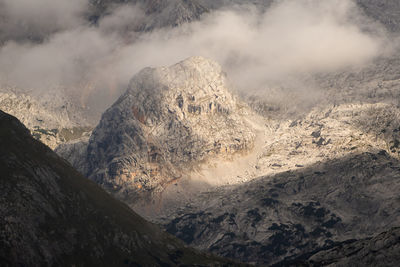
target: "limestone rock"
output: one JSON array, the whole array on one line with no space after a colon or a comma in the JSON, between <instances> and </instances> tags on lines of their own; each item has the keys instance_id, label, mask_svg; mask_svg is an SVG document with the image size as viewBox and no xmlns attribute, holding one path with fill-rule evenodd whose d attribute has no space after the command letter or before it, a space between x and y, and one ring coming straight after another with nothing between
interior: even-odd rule
<instances>
[{"instance_id":1,"label":"limestone rock","mask_svg":"<svg viewBox=\"0 0 400 267\"><path fill-rule=\"evenodd\" d=\"M216 157L229 157L236 152L244 152L252 148L254 137L253 128L245 122L246 108L229 92L226 77L217 63L201 57L193 57L169 67L147 68L138 73L131 81L128 89L111 108L104 113L99 124L93 132L87 150L87 176L129 202L133 202L138 192L160 192L170 183L187 174L200 163Z\"/></svg>"},{"instance_id":2,"label":"limestone rock","mask_svg":"<svg viewBox=\"0 0 400 267\"><path fill-rule=\"evenodd\" d=\"M87 118L84 114L84 110L75 105L73 101L62 95L62 91L44 93L39 97L17 89L4 88L0 88L0 109L15 116L25 124L30 130L34 137L53 149L62 143L81 138L82 136L89 135L93 128Z\"/></svg>"},{"instance_id":3,"label":"limestone rock","mask_svg":"<svg viewBox=\"0 0 400 267\"><path fill-rule=\"evenodd\" d=\"M260 178L244 184L216 189L203 193L185 206L176 210L174 219L169 216L164 218L166 229L189 244L224 256L259 265L269 265L280 262L285 258L312 252L318 249L327 248L350 239L360 239L375 235L400 224L399 201L397 192L400 188L399 170L400 162L384 151L349 155L343 158L315 164L296 171L289 171ZM318 262L329 255L314 258Z\"/></svg>"}]
</instances>

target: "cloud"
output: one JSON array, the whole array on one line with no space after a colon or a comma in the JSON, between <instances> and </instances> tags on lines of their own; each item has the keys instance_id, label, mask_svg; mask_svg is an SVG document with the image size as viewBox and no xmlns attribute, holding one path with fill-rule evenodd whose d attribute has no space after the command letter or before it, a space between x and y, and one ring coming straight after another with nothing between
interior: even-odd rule
<instances>
[{"instance_id":1,"label":"cloud","mask_svg":"<svg viewBox=\"0 0 400 267\"><path fill-rule=\"evenodd\" d=\"M271 86L286 84L301 86L297 78L315 73L328 72L362 65L381 55L385 49L385 35L374 26L368 26L368 19L363 18L352 1L340 0L288 0L275 2L266 12L261 12L250 5L230 10L216 11L204 16L202 20L176 28L168 28L140 34L128 34L131 26L138 24L145 16L143 11L138 7L128 5L115 10L113 14L100 20L98 27L88 26L81 22L77 25L72 22L66 24L64 29L60 28L41 44L8 42L0 49L0 80L25 88L53 88L60 85L78 93L83 92L84 102L108 105L125 89L130 78L141 69L148 66L171 65L192 55L202 55L216 60L221 63L235 86L240 90L263 90ZM80 11L84 1L74 0L77 4L65 18L67 22ZM41 30L41 21L35 21L36 16L32 16L36 26ZM21 13L22 18L31 19ZM51 0L39 0L44 3Z\"/></svg>"},{"instance_id":2,"label":"cloud","mask_svg":"<svg viewBox=\"0 0 400 267\"><path fill-rule=\"evenodd\" d=\"M360 16L352 2L339 0L323 1L307 0L301 1L284 1L274 5L265 14L251 8L241 9L237 11L227 11L215 12L206 17L201 21L182 28L154 32L143 36L133 44L121 47L109 67L117 71L123 80L128 80L131 75L145 66L155 66L172 64L186 57L194 55L201 55L215 59L220 62L239 88L262 88L266 84L273 82L280 82L289 77L318 72L334 71L343 68L362 65L380 55L384 48L384 36L364 31L355 23L355 15Z\"/></svg>"},{"instance_id":3,"label":"cloud","mask_svg":"<svg viewBox=\"0 0 400 267\"><path fill-rule=\"evenodd\" d=\"M84 23L83 13L88 9L88 0L33 0L0 0L0 41L15 40L25 39L28 37L36 41L41 39L52 33L62 30L70 29Z\"/></svg>"}]
</instances>

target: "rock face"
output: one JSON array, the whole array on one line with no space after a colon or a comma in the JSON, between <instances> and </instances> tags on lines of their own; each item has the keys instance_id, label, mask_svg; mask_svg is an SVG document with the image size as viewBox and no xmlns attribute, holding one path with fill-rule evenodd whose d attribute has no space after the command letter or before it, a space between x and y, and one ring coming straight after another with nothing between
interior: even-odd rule
<instances>
[{"instance_id":1,"label":"rock face","mask_svg":"<svg viewBox=\"0 0 400 267\"><path fill-rule=\"evenodd\" d=\"M89 140L89 136L85 136L78 139L63 143L56 147L54 150L58 155L60 155L70 163L76 169L81 171L85 169L86 163L86 158L87 148Z\"/></svg>"},{"instance_id":2,"label":"rock face","mask_svg":"<svg viewBox=\"0 0 400 267\"><path fill-rule=\"evenodd\" d=\"M257 264L280 264L284 258L291 259L306 255L306 259L317 250L328 249L350 239L363 239L400 225L400 204L397 192L400 185L399 178L400 116L398 102L399 97L398 61L397 57L379 60L359 71L326 75L319 79L321 87L327 90L326 99L302 116L291 119L279 117L266 118L264 136L256 160L248 172L249 180L260 177L249 183L220 188L193 197L189 203L177 207L167 216L157 219L171 232L189 244L226 256ZM366 255L365 260L373 261L367 245L359 251L347 248L350 254L339 254L338 266L346 266L347 257L350 263L362 256L351 259L351 255ZM391 251L397 246L389 246L380 248L379 254L387 255L396 264L396 258ZM315 261L315 266L327 264L333 259L326 255ZM311 260L305 264L313 264ZM277 113L284 112L278 109Z\"/></svg>"},{"instance_id":3,"label":"rock face","mask_svg":"<svg viewBox=\"0 0 400 267\"><path fill-rule=\"evenodd\" d=\"M317 250L328 249L349 239L363 239L400 225L400 201L397 193L399 186L400 130L398 60L398 56L391 59L381 59L358 71L325 75L320 78L319 85L326 90L326 99L301 116L271 116L271 111L266 109L266 127L260 151L253 166L248 170L249 180L260 177L248 183L215 189L192 198L189 204L179 206L167 216L157 219L171 232L189 244L226 256L258 264L281 264L283 259L297 259L300 255L306 259ZM349 254L339 254L338 266L347 266L347 259L352 263L366 254L365 261L373 261L367 245L359 251L348 247ZM388 255L389 264L396 266L396 258L391 251L396 248L395 243L387 247L380 247L378 255ZM333 259L327 255L315 260L315 266L327 264ZM278 115L286 111L275 109ZM311 258L305 265L312 264Z\"/></svg>"},{"instance_id":4,"label":"rock face","mask_svg":"<svg viewBox=\"0 0 400 267\"><path fill-rule=\"evenodd\" d=\"M93 127L85 118L84 111L72 103L67 97L63 97L56 93L52 95L50 91L40 96L40 98L22 92L15 89L0 88L0 109L15 116L25 124L30 130L34 137L53 149L60 144L73 140L81 138L83 136L89 136Z\"/></svg>"},{"instance_id":5,"label":"rock face","mask_svg":"<svg viewBox=\"0 0 400 267\"><path fill-rule=\"evenodd\" d=\"M99 124L93 132L87 150L87 176L129 202L134 200L137 193L160 192L170 183L188 173L201 162L217 157L229 157L236 152L244 152L252 147L254 136L251 128L245 122L246 107L241 105L228 91L228 85L224 74L217 63L200 57L193 57L170 67L154 68L147 68L138 73L131 81L128 89L111 108L104 113Z\"/></svg>"},{"instance_id":6,"label":"rock face","mask_svg":"<svg viewBox=\"0 0 400 267\"><path fill-rule=\"evenodd\" d=\"M0 164L0 266L11 266L129 266L214 265L218 266L225 262L210 256L206 256L184 247L178 240L163 232L157 227L141 218L125 205L116 200L94 183L81 175L47 147L32 138L28 131L17 119L0 111L0 145L1 149Z\"/></svg>"},{"instance_id":7,"label":"rock face","mask_svg":"<svg viewBox=\"0 0 400 267\"><path fill-rule=\"evenodd\" d=\"M361 240L350 240L334 245L332 248L320 251L310 255L303 255L295 259L283 261L280 264L284 266L358 266L398 266L400 259L400 228L397 227L382 233L374 237Z\"/></svg>"},{"instance_id":8,"label":"rock face","mask_svg":"<svg viewBox=\"0 0 400 267\"><path fill-rule=\"evenodd\" d=\"M397 193L400 188L400 162L388 155L384 150L380 152L356 154L339 159L317 164L300 170L284 172L273 176L262 177L246 184L217 189L203 194L186 206L177 211L175 219L167 218L166 229L189 244L226 256L257 264L271 264L279 262L285 258L311 252L350 239L361 239L400 225L400 200Z\"/></svg>"}]
</instances>

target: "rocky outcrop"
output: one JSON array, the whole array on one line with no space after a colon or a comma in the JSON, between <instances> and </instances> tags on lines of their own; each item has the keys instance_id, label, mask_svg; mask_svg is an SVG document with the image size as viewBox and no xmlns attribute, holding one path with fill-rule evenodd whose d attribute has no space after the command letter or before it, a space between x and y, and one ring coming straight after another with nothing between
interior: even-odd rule
<instances>
[{"instance_id":1,"label":"rocky outcrop","mask_svg":"<svg viewBox=\"0 0 400 267\"><path fill-rule=\"evenodd\" d=\"M93 182L85 178L46 146L33 139L28 131L17 119L0 111L0 184L0 266L171 266L188 265L217 266L232 263L196 252L183 246L180 242L157 227L141 218L125 205L113 198Z\"/></svg>"},{"instance_id":2,"label":"rocky outcrop","mask_svg":"<svg viewBox=\"0 0 400 267\"><path fill-rule=\"evenodd\" d=\"M219 157L228 158L235 153L247 151L253 147L254 134L250 125L246 124L245 117L247 110L229 91L225 75L217 63L200 57L193 57L170 67L154 68L146 68L134 76L126 93L122 95L116 103L104 113L100 122L91 136L87 150L87 176L129 203L134 202L138 193L160 192L172 182L189 173L202 162Z\"/></svg>"}]
</instances>

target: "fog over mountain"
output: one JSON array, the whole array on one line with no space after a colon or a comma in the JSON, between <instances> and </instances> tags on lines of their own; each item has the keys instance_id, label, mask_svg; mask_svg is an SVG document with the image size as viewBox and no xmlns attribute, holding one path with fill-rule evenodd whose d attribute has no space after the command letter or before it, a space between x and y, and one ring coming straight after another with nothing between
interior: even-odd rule
<instances>
[{"instance_id":1,"label":"fog over mountain","mask_svg":"<svg viewBox=\"0 0 400 267\"><path fill-rule=\"evenodd\" d=\"M311 90L310 84L299 84L299 77L319 72L328 72L351 68L356 68L390 52L394 43L389 41L385 28L365 16L355 3L349 0L309 1L277 1L264 11L255 5L237 5L216 10L200 9L199 20L176 27L155 27L150 31L138 31L140 25L152 19L162 22L165 18L158 13L148 15L150 2L145 5L139 1L134 4L127 3L108 10L105 15L100 17L95 25L87 19L94 4L83 0L65 1L46 1L1 0L0 16L2 45L0 49L0 81L3 86L17 87L38 92L63 88L72 95L78 95L81 104L89 105L98 115L125 89L132 74L147 66L170 65L190 56L199 55L208 57L218 61L228 73L237 89L244 91L262 89L283 84L295 90ZM296 81L296 87L291 85Z\"/></svg>"},{"instance_id":2,"label":"fog over mountain","mask_svg":"<svg viewBox=\"0 0 400 267\"><path fill-rule=\"evenodd\" d=\"M0 239L10 251L27 252L15 246L14 234L39 233L44 250L39 253L24 253L26 262L41 263L46 257L53 262L63 261L63 249L46 241L49 236L37 223L36 216L53 227L52 218L63 225L53 244L67 244L71 257L87 251L92 257L87 262L122 262L159 265L193 263L186 255L199 255L199 262L226 262L186 248L170 236L157 229L154 236L137 228L136 221L153 229L161 227L194 248L249 264L261 265L294 266L398 266L400 203L398 193L400 186L400 3L394 0L40 0L0 0L0 109L16 117L27 127L34 138L47 145L50 149L31 138L27 130L9 115L0 112L2 143L0 183L4 184L0 203L7 214L0 219ZM125 238L120 242L112 236L126 236L118 227L128 221L126 232L136 233L137 238ZM61 191L43 190L42 181L57 182ZM18 207L12 201L26 195L45 201L31 201L27 197ZM109 244L117 244L119 257L107 254ZM40 210L48 211L47 206L54 208L56 216L44 218ZM15 262L19 257L10 258L0 247L0 260ZM33 250L37 247L31 240L21 239L22 245ZM68 228L73 221L81 235L63 231ZM64 213L61 207L81 207ZM13 218L26 222L14 226ZM71 176L77 183L67 186ZM108 220L115 212L122 215ZM77 262L85 262L86 257L79 257ZM54 194L60 201L51 201ZM158 225L147 223L140 216ZM99 236L100 243L90 235ZM164 242L160 236L172 241Z\"/></svg>"}]
</instances>

